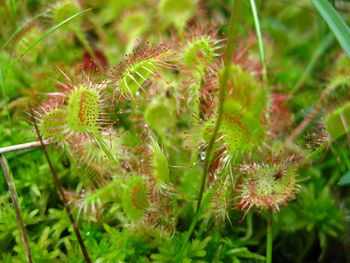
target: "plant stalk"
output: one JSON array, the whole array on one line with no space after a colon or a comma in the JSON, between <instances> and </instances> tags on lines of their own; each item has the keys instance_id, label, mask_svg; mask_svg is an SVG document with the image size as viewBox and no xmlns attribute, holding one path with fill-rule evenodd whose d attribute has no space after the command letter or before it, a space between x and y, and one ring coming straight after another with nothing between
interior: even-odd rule
<instances>
[{"instance_id":1,"label":"plant stalk","mask_svg":"<svg viewBox=\"0 0 350 263\"><path fill-rule=\"evenodd\" d=\"M87 250L84 244L84 242L81 236L76 222L73 216L67 200L64 193L63 189L58 179L58 177L53 165L48 154L45 144L40 134L40 132L37 124L35 118L33 118L34 125L39 141L40 141L42 150L45 156L50 168L54 183L61 199L63 203L68 216L73 228L79 244L86 262L88 263L92 263ZM32 112L30 114L34 115L32 108L30 108Z\"/></svg>"},{"instance_id":2,"label":"plant stalk","mask_svg":"<svg viewBox=\"0 0 350 263\"><path fill-rule=\"evenodd\" d=\"M23 243L26 255L27 261L27 262L32 263L33 261L30 248L28 239L21 214L17 198L17 196L14 185L11 178L8 165L7 165L5 157L1 154L0 155L0 160L1 166L4 172L7 184L9 188L12 202L14 207L16 216L20 230Z\"/></svg>"},{"instance_id":3,"label":"plant stalk","mask_svg":"<svg viewBox=\"0 0 350 263\"><path fill-rule=\"evenodd\" d=\"M272 263L272 245L273 241L272 232L272 210L269 210L267 213L267 233L266 250L266 263Z\"/></svg>"},{"instance_id":4,"label":"plant stalk","mask_svg":"<svg viewBox=\"0 0 350 263\"><path fill-rule=\"evenodd\" d=\"M222 79L219 84L219 97L217 113L217 117L213 133L209 142L206 152L202 177L199 195L197 205L196 211L198 212L202 200L208 174L210 164L211 160L211 154L217 135L221 122L223 114L223 108L225 100L225 96L227 85L227 81L229 74L229 66L233 59L234 50L234 46L236 38L236 32L237 26L236 26L238 14L239 14L238 10L240 6L240 0L235 0L232 5L231 17L230 18L228 36L228 42L225 50L224 65L224 74Z\"/></svg>"}]
</instances>

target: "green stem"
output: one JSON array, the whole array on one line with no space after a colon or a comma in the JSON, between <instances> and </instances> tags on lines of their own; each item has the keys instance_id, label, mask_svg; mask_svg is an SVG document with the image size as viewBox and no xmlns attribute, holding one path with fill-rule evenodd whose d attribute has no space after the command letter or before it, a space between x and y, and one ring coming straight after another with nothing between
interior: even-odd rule
<instances>
[{"instance_id":1,"label":"green stem","mask_svg":"<svg viewBox=\"0 0 350 263\"><path fill-rule=\"evenodd\" d=\"M272 233L272 212L270 209L267 214L267 236L266 253L266 263L272 263L272 240L273 242Z\"/></svg>"},{"instance_id":2,"label":"green stem","mask_svg":"<svg viewBox=\"0 0 350 263\"><path fill-rule=\"evenodd\" d=\"M267 70L265 58L265 53L264 48L263 39L260 26L257 9L255 2L255 0L250 0L255 26L256 33L258 41L259 53L260 61L262 66L263 74L263 79L266 84L267 81Z\"/></svg>"},{"instance_id":3,"label":"green stem","mask_svg":"<svg viewBox=\"0 0 350 263\"><path fill-rule=\"evenodd\" d=\"M225 95L227 86L227 81L229 74L229 66L231 63L233 58L236 33L236 21L239 13L238 11L240 4L240 0L235 0L232 5L232 10L229 24L228 41L225 52L224 63L224 73L223 77L219 83L219 90L218 115L216 120L215 127L207 148L205 158L200 189L197 205L197 211L199 210L203 196L204 191L206 183L206 179L208 174L211 157L211 152L213 148L221 122L223 113L223 108L225 99Z\"/></svg>"}]
</instances>

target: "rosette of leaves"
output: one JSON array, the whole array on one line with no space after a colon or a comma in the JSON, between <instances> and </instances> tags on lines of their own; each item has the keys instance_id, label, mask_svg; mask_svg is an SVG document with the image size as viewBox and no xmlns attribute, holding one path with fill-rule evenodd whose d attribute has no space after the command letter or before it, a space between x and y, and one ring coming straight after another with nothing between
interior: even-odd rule
<instances>
[{"instance_id":1,"label":"rosette of leaves","mask_svg":"<svg viewBox=\"0 0 350 263\"><path fill-rule=\"evenodd\" d=\"M324 183L321 177L317 178L314 177L313 181L308 183L301 191L296 202L281 210L279 217L279 224L280 228L287 232L294 233L299 236L301 232L306 233L308 242L306 248L305 245L302 249L299 262L303 262L302 260L308 251L309 252L314 241L318 240L321 249L320 260L326 253L330 238L336 239L341 243L345 227L345 216L344 211L331 192L331 185ZM297 242L299 238L295 238ZM316 169L314 172L318 173Z\"/></svg>"},{"instance_id":2,"label":"rosette of leaves","mask_svg":"<svg viewBox=\"0 0 350 263\"><path fill-rule=\"evenodd\" d=\"M62 85L63 92L56 98L47 101L36 108L39 110L34 110L31 117L37 119L38 123L39 129L44 139L48 139L59 143L72 153L80 153L78 147L83 148L87 148L89 143L84 144L84 140L94 140L109 159L116 164L118 164L114 154L111 151L111 144L106 143L105 134L109 132L108 127L113 121L110 118L110 113L106 108L110 109L108 97L104 89L107 87L101 83L97 83L90 79L86 79L75 86L67 76L68 83ZM98 157L91 152L83 159L87 160L91 157Z\"/></svg>"}]
</instances>

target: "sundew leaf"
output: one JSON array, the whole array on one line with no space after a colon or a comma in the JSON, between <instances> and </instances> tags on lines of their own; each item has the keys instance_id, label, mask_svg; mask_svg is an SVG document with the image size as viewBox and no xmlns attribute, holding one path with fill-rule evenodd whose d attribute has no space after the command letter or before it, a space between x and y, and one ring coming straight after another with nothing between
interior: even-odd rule
<instances>
[{"instance_id":1,"label":"sundew leaf","mask_svg":"<svg viewBox=\"0 0 350 263\"><path fill-rule=\"evenodd\" d=\"M350 59L350 29L339 14L330 3L326 0L311 0L312 3L315 7L322 17L326 22L336 37L338 41Z\"/></svg>"},{"instance_id":2,"label":"sundew leaf","mask_svg":"<svg viewBox=\"0 0 350 263\"><path fill-rule=\"evenodd\" d=\"M98 129L99 105L99 101L98 94L95 90L84 87L79 87L81 88L76 89L70 94L69 99L67 110L67 124L72 131L81 133L86 132L96 132Z\"/></svg>"}]
</instances>

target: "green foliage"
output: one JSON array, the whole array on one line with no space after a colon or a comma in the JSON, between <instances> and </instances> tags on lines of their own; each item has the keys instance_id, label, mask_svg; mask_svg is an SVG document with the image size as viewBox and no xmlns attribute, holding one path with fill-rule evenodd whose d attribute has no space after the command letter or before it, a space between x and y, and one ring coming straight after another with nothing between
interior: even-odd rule
<instances>
[{"instance_id":1,"label":"green foliage","mask_svg":"<svg viewBox=\"0 0 350 263\"><path fill-rule=\"evenodd\" d=\"M198 239L193 240L189 246L186 251L187 256L185 256L182 258L178 258L179 254L178 253L183 241L181 237L176 237L171 241L169 241L161 245L159 249L160 253L158 254L152 254L151 257L153 261L158 263L165 262L196 262L198 263L203 262L203 258L206 254L205 249L208 243L211 239L210 236L202 240L196 240Z\"/></svg>"},{"instance_id":2,"label":"green foliage","mask_svg":"<svg viewBox=\"0 0 350 263\"><path fill-rule=\"evenodd\" d=\"M285 205L287 201L294 198L294 193L297 189L297 174L293 163L280 163L276 162L271 164L261 163L263 164L256 163L241 166L241 171L247 175L241 187L242 195L242 206L251 208L253 205L257 208L270 209L278 210L280 205Z\"/></svg>"},{"instance_id":3,"label":"green foliage","mask_svg":"<svg viewBox=\"0 0 350 263\"><path fill-rule=\"evenodd\" d=\"M261 116L255 114L250 112L245 109L234 100L229 99L225 102L224 109L224 113L223 118L222 125L220 129L220 133L224 136L224 141L229 151L233 153L233 152L240 151L246 152L259 145L262 141L265 135L265 128L261 122Z\"/></svg>"},{"instance_id":4,"label":"green foliage","mask_svg":"<svg viewBox=\"0 0 350 263\"><path fill-rule=\"evenodd\" d=\"M227 98L228 103L234 103L239 104L236 106L241 108L232 110L245 110L249 113L260 116L265 109L268 105L269 94L265 87L258 82L250 73L242 69L239 65L231 64L228 70L229 72L228 87L227 94L228 100ZM224 81L222 79L224 75L224 68L220 72L220 81Z\"/></svg>"},{"instance_id":5,"label":"green foliage","mask_svg":"<svg viewBox=\"0 0 350 263\"><path fill-rule=\"evenodd\" d=\"M305 224L306 230L310 231L316 228L319 232L321 247L324 247L326 240L326 236L329 235L335 237L344 230L344 225L343 218L341 210L339 210L335 201L330 194L330 189L325 188L323 191L318 190L318 192L312 184L304 190L300 196L299 201L302 205L300 206L303 210L298 213L303 219L303 223Z\"/></svg>"}]
</instances>

